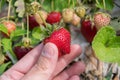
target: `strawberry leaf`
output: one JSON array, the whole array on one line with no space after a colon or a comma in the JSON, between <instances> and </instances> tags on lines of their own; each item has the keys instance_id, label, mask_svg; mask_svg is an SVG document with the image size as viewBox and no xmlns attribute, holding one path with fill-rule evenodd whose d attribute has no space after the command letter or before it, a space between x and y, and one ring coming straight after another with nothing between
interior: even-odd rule
<instances>
[{"instance_id":1,"label":"strawberry leaf","mask_svg":"<svg viewBox=\"0 0 120 80\"><path fill-rule=\"evenodd\" d=\"M0 66L0 75L2 75L2 74L11 63L12 62L8 62L6 63L5 63L1 65Z\"/></svg>"},{"instance_id":2,"label":"strawberry leaf","mask_svg":"<svg viewBox=\"0 0 120 80\"><path fill-rule=\"evenodd\" d=\"M14 63L18 62L17 61L16 55L14 53L12 49L12 41L10 39L4 38L3 37L2 42L3 48L6 53L12 61Z\"/></svg>"},{"instance_id":3,"label":"strawberry leaf","mask_svg":"<svg viewBox=\"0 0 120 80\"><path fill-rule=\"evenodd\" d=\"M103 27L98 31L96 37L95 35L94 39L92 43L92 47L95 53L98 58L99 59L105 62L107 62L118 63L120 66L120 37L115 35L117 34L116 33L114 29L110 26L106 26L104 27Z\"/></svg>"},{"instance_id":4,"label":"strawberry leaf","mask_svg":"<svg viewBox=\"0 0 120 80\"><path fill-rule=\"evenodd\" d=\"M45 36L43 31L45 30L41 29L43 28L37 27L33 29L32 33L32 37L38 40L42 41L44 39L44 35ZM43 26L42 25L42 27L43 27Z\"/></svg>"},{"instance_id":5,"label":"strawberry leaf","mask_svg":"<svg viewBox=\"0 0 120 80\"><path fill-rule=\"evenodd\" d=\"M102 0L97 0L96 5L96 7L107 10L112 10L114 6L114 4L113 0L108 0L110 1L106 0L104 0L100 1Z\"/></svg>"},{"instance_id":6,"label":"strawberry leaf","mask_svg":"<svg viewBox=\"0 0 120 80\"><path fill-rule=\"evenodd\" d=\"M1 31L6 34L8 34L8 31L6 27L2 24L0 24L0 31Z\"/></svg>"},{"instance_id":7,"label":"strawberry leaf","mask_svg":"<svg viewBox=\"0 0 120 80\"><path fill-rule=\"evenodd\" d=\"M25 34L26 34L26 30L18 29L17 29L11 33L10 36L11 39L15 37L21 36Z\"/></svg>"},{"instance_id":8,"label":"strawberry leaf","mask_svg":"<svg viewBox=\"0 0 120 80\"><path fill-rule=\"evenodd\" d=\"M4 63L5 57L2 52L1 50L0 52L0 65Z\"/></svg>"}]
</instances>

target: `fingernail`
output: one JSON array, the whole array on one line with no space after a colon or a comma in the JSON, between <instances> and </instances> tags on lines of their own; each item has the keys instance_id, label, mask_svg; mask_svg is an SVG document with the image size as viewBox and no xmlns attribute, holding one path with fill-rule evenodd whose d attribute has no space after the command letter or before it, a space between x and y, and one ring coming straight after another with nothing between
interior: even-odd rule
<instances>
[{"instance_id":1,"label":"fingernail","mask_svg":"<svg viewBox=\"0 0 120 80\"><path fill-rule=\"evenodd\" d=\"M52 43L47 43L44 47L41 54L43 56L49 58L53 57L54 55L58 53L56 46Z\"/></svg>"}]
</instances>

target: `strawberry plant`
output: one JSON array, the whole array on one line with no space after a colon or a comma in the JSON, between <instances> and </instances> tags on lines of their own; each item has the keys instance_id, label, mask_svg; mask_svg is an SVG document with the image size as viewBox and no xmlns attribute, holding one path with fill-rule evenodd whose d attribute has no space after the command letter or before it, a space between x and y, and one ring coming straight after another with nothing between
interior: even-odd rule
<instances>
[{"instance_id":1,"label":"strawberry plant","mask_svg":"<svg viewBox=\"0 0 120 80\"><path fill-rule=\"evenodd\" d=\"M0 75L6 70L13 65L24 56L30 52L33 48L42 42L45 44L49 42L53 43L57 46L59 54L58 56L60 57L66 54L68 54L69 56L71 42L75 42L70 40L75 35L71 36L72 31L76 31L75 30L71 30L71 26L75 28L76 29L80 30L80 32L77 36L81 33L87 41L88 42L93 44L90 45L98 58L99 59L105 62L119 63L120 61L118 53L120 52L119 49L119 36L116 36L116 32L117 30L118 32L120 28L116 28L116 30L113 29L117 25L116 22L110 14L114 7L114 0L1 0L0 3ZM87 19L85 18L91 14L91 18ZM79 41L81 41L82 40L81 36ZM114 52L115 50L115 54L113 54ZM4 14L3 16L1 15Z\"/></svg>"},{"instance_id":2,"label":"strawberry plant","mask_svg":"<svg viewBox=\"0 0 120 80\"><path fill-rule=\"evenodd\" d=\"M105 26L107 27L104 27L98 31L98 32L94 39L92 43L92 46L98 58L103 61L107 62L118 63L120 66L120 60L119 55L120 57L119 52L120 52L119 49L120 51L119 47L120 41L120 36L116 36L116 33L114 29L110 26Z\"/></svg>"}]
</instances>

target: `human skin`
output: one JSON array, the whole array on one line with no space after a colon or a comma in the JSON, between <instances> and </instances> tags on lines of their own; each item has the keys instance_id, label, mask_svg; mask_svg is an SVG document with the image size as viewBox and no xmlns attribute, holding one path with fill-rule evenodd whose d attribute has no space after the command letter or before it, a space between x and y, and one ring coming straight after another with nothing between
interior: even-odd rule
<instances>
[{"instance_id":1,"label":"human skin","mask_svg":"<svg viewBox=\"0 0 120 80\"><path fill-rule=\"evenodd\" d=\"M48 43L45 45L43 45L42 43L36 47L32 50L20 60L13 66L8 70L5 72L0 76L0 80L44 80L42 79L47 80L80 80L79 75L84 71L85 67L85 65L81 62L77 62L70 66L69 68L65 69L64 68L72 61L78 56L79 56L81 52L81 48L80 46L75 44L73 45L71 45L71 50L70 54L65 55L59 58L58 57L58 50L56 46L52 43Z\"/></svg>"}]
</instances>

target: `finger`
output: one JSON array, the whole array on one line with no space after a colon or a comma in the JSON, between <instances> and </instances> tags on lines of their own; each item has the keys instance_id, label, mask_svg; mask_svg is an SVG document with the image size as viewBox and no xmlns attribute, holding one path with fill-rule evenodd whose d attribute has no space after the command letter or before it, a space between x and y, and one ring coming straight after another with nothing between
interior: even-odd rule
<instances>
[{"instance_id":1,"label":"finger","mask_svg":"<svg viewBox=\"0 0 120 80\"><path fill-rule=\"evenodd\" d=\"M80 80L80 79L79 75L75 75L73 76L69 79L67 80Z\"/></svg>"},{"instance_id":2,"label":"finger","mask_svg":"<svg viewBox=\"0 0 120 80\"><path fill-rule=\"evenodd\" d=\"M54 80L62 80L60 79L64 80L67 80L74 75L79 75L85 70L85 66L82 62L78 62L74 64L69 68L64 71L54 78Z\"/></svg>"},{"instance_id":3,"label":"finger","mask_svg":"<svg viewBox=\"0 0 120 80\"><path fill-rule=\"evenodd\" d=\"M59 59L57 65L53 74L52 77L56 75L62 71L72 60L73 62L73 58L74 59L80 55L82 50L80 49L82 48L78 45L75 44L71 46L71 50L70 54L64 56L60 58Z\"/></svg>"},{"instance_id":4,"label":"finger","mask_svg":"<svg viewBox=\"0 0 120 80\"><path fill-rule=\"evenodd\" d=\"M0 77L4 79L3 80L6 79L4 80L9 80L9 77L11 79L18 80L22 77L23 77L25 73L26 73L31 69L38 59L40 55L41 49L42 51L43 44L41 44L39 45L32 50L27 54L19 61L7 71ZM3 79L0 79L1 80Z\"/></svg>"},{"instance_id":5,"label":"finger","mask_svg":"<svg viewBox=\"0 0 120 80\"><path fill-rule=\"evenodd\" d=\"M52 43L47 43L44 47L42 51L41 55L38 61L32 69L20 80L44 80L42 79L47 80L48 80L49 76L50 77L54 70L56 66L57 62L58 54L58 50L56 46Z\"/></svg>"}]
</instances>

